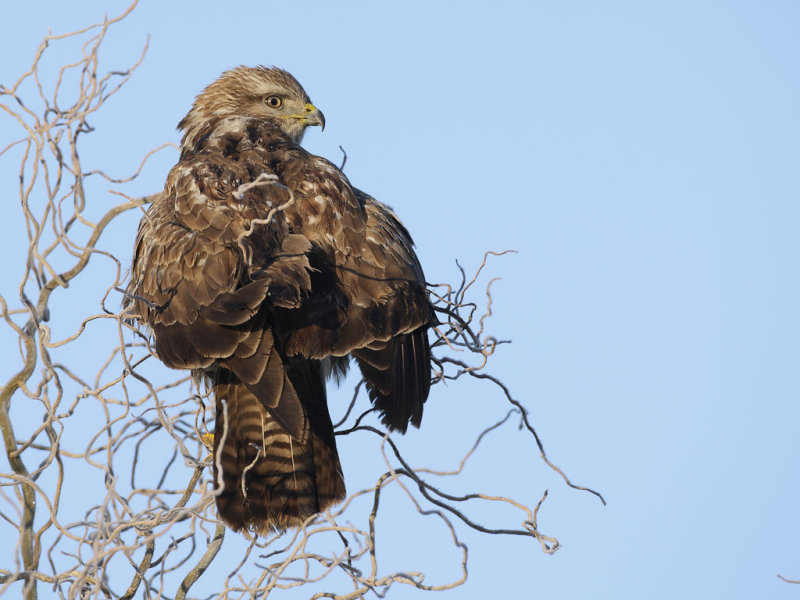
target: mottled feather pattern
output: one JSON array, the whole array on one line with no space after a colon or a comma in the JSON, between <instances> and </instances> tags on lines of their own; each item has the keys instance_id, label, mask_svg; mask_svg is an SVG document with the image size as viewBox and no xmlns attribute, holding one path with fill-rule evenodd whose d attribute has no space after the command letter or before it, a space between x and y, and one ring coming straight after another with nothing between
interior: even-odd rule
<instances>
[{"instance_id":1,"label":"mottled feather pattern","mask_svg":"<svg viewBox=\"0 0 800 600\"><path fill-rule=\"evenodd\" d=\"M425 289L424 277L409 234L390 209L352 186L344 174L330 162L307 152L298 144L307 124L325 124L294 77L279 69L241 67L225 73L202 93L180 125L184 132L180 162L169 172L164 191L152 204L138 231L127 301L133 314L153 332L156 355L171 368L203 370L212 385L216 404L214 465L218 514L232 529L265 532L293 527L344 497L345 488L326 400L325 375L342 376L351 354L363 372L371 399L388 427L405 432L409 422L418 427L430 383L430 352L426 330L434 317ZM262 99L269 94L282 98L286 115L269 112Z\"/></svg>"}]
</instances>

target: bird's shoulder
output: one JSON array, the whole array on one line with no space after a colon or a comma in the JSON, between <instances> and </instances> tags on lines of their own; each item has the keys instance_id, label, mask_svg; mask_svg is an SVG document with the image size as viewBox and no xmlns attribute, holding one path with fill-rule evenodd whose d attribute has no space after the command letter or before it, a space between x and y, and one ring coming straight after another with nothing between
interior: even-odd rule
<instances>
[{"instance_id":1,"label":"bird's shoulder","mask_svg":"<svg viewBox=\"0 0 800 600\"><path fill-rule=\"evenodd\" d=\"M340 220L345 217L363 222L366 216L364 204L343 172L327 159L308 152L273 124L262 120L244 117L228 117L211 122L201 130L192 148L183 148L181 159L168 175L165 195L180 204L192 204L196 201L225 206L240 213L247 219L263 217L263 212L277 207L292 223L295 228L324 219Z\"/></svg>"}]
</instances>

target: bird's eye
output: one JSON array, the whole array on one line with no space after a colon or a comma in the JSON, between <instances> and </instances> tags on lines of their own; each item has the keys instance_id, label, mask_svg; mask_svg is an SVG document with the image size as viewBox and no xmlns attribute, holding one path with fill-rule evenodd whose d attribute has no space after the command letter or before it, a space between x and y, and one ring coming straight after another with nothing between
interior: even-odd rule
<instances>
[{"instance_id":1,"label":"bird's eye","mask_svg":"<svg viewBox=\"0 0 800 600\"><path fill-rule=\"evenodd\" d=\"M270 96L265 99L266 104L272 108L276 109L281 107L282 103L282 99L277 96Z\"/></svg>"}]
</instances>

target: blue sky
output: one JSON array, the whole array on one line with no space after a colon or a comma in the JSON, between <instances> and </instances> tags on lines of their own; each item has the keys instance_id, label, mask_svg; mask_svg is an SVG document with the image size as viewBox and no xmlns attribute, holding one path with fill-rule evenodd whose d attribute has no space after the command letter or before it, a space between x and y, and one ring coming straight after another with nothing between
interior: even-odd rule
<instances>
[{"instance_id":1,"label":"blue sky","mask_svg":"<svg viewBox=\"0 0 800 600\"><path fill-rule=\"evenodd\" d=\"M230 3L145 1L109 35L103 59L110 69L132 64L149 34L149 53L133 78L93 121L98 133L86 138L85 157L112 173L130 174L148 149L178 139L175 127L197 93L227 67L271 63L294 72L328 120L326 130L309 132L304 146L339 163L339 144L348 152L347 173L354 184L394 207L413 234L429 281L455 280L455 259L474 269L486 250L515 249L517 254L491 260L488 273L497 277L491 331L514 342L497 351L492 369L527 407L550 456L576 482L602 491L609 505L567 487L541 464L533 446L502 438L478 458L474 479L534 505L546 487L551 493L539 517L543 532L558 537L564 547L547 557L531 539L469 537L471 566L467 585L443 597L480 598L502 591L505 597L629 598L796 597L799 589L775 577L800 578L800 468L798 226L800 222L800 34L800 6L793 2L580 2ZM7 85L27 69L43 34L67 32L123 10L125 2L3 4L0 83ZM409 451L432 459L453 449L501 399L487 387L473 384L433 388L422 430L408 438ZM134 185L137 194L158 191L177 154L172 149L156 157ZM136 219L114 231L122 259L129 259ZM342 451L345 473L358 471L358 448ZM14 180L16 165L0 163L3 181ZM15 125L4 117L0 130L5 139ZM423 597L412 590L396 590L396 598Z\"/></svg>"}]
</instances>

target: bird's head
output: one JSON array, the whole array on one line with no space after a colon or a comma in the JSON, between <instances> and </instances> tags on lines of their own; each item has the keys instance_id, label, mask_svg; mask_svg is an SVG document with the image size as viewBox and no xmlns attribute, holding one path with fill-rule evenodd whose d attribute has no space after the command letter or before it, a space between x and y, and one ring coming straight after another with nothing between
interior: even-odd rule
<instances>
[{"instance_id":1,"label":"bird's head","mask_svg":"<svg viewBox=\"0 0 800 600\"><path fill-rule=\"evenodd\" d=\"M251 117L271 122L297 143L301 141L306 127L314 125L325 126L324 114L312 104L307 94L297 80L287 71L278 68L240 66L225 72L198 95L191 109L177 127L185 132L182 145L190 144L198 132L210 122L227 117Z\"/></svg>"}]
</instances>

